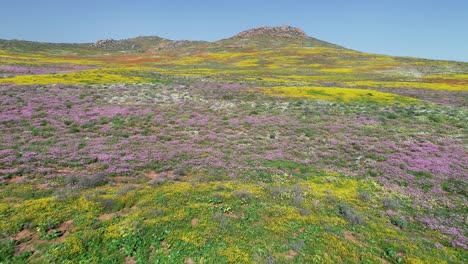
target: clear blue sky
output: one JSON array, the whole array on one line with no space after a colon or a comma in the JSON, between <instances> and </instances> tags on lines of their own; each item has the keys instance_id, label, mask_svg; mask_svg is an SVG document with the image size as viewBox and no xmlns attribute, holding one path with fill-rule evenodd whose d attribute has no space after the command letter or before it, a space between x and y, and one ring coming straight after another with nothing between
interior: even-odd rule
<instances>
[{"instance_id":1,"label":"clear blue sky","mask_svg":"<svg viewBox=\"0 0 468 264\"><path fill-rule=\"evenodd\" d=\"M217 0L127 0L3 0L0 4L0 39L19 39L54 42L93 42L98 39L109 38L120 39L143 35L155 35L172 39L206 40L211 41L229 37L243 30L264 25L275 26L285 24L301 27L308 35L353 49L376 53L464 61L468 61L468 0L309 0L233 0L229 1Z\"/></svg>"}]
</instances>

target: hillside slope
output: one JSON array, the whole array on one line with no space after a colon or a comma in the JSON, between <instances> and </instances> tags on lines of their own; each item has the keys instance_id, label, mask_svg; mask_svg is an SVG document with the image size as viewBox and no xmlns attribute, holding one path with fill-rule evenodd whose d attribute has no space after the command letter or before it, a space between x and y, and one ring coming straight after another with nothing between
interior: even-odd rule
<instances>
[{"instance_id":1,"label":"hillside slope","mask_svg":"<svg viewBox=\"0 0 468 264\"><path fill-rule=\"evenodd\" d=\"M252 29L215 42L169 40L158 37L140 37L123 40L107 40L83 44L56 44L15 41L0 41L0 263L450 263L466 263L468 245L466 218L468 176L468 63L387 56L356 51L309 37L300 29L284 26Z\"/></svg>"}]
</instances>

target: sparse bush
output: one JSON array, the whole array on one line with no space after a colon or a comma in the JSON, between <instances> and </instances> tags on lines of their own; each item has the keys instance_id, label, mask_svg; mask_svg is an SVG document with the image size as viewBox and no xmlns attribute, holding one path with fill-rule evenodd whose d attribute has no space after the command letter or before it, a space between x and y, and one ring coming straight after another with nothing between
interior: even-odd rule
<instances>
[{"instance_id":1,"label":"sparse bush","mask_svg":"<svg viewBox=\"0 0 468 264\"><path fill-rule=\"evenodd\" d=\"M402 218L395 216L393 217L391 217L390 220L392 224L402 229L406 229L408 226L408 221Z\"/></svg>"},{"instance_id":2,"label":"sparse bush","mask_svg":"<svg viewBox=\"0 0 468 264\"><path fill-rule=\"evenodd\" d=\"M291 250L292 249L296 251L300 251L301 249L305 247L305 242L302 240L297 240L290 243Z\"/></svg>"},{"instance_id":3,"label":"sparse bush","mask_svg":"<svg viewBox=\"0 0 468 264\"><path fill-rule=\"evenodd\" d=\"M311 209L305 207L302 207L298 208L299 212L302 216L308 216L312 213Z\"/></svg>"},{"instance_id":4,"label":"sparse bush","mask_svg":"<svg viewBox=\"0 0 468 264\"><path fill-rule=\"evenodd\" d=\"M238 190L240 191L235 192L235 194L238 198L244 202L249 202L252 197L252 193L248 192L250 191L242 190Z\"/></svg>"},{"instance_id":5,"label":"sparse bush","mask_svg":"<svg viewBox=\"0 0 468 264\"><path fill-rule=\"evenodd\" d=\"M149 216L154 217L160 217L165 215L167 213L164 210L160 209L153 209L148 212L148 214Z\"/></svg>"},{"instance_id":6,"label":"sparse bush","mask_svg":"<svg viewBox=\"0 0 468 264\"><path fill-rule=\"evenodd\" d=\"M116 195L119 196L123 196L129 192L136 189L136 187L132 185L126 185L116 192Z\"/></svg>"},{"instance_id":7,"label":"sparse bush","mask_svg":"<svg viewBox=\"0 0 468 264\"><path fill-rule=\"evenodd\" d=\"M270 189L270 193L273 199L282 199L280 200L289 199L290 197L290 191L289 187L285 186L275 186Z\"/></svg>"},{"instance_id":8,"label":"sparse bush","mask_svg":"<svg viewBox=\"0 0 468 264\"><path fill-rule=\"evenodd\" d=\"M226 94L222 96L222 99L225 100L232 100L234 98L233 95L230 94Z\"/></svg>"},{"instance_id":9,"label":"sparse bush","mask_svg":"<svg viewBox=\"0 0 468 264\"><path fill-rule=\"evenodd\" d=\"M210 199L209 198L209 202L214 204L218 204L222 203L224 198L223 195L217 193L213 195L212 195Z\"/></svg>"},{"instance_id":10,"label":"sparse bush","mask_svg":"<svg viewBox=\"0 0 468 264\"><path fill-rule=\"evenodd\" d=\"M34 224L30 222L26 222L22 224L22 228L23 230L26 229L30 229L34 227Z\"/></svg>"},{"instance_id":11,"label":"sparse bush","mask_svg":"<svg viewBox=\"0 0 468 264\"><path fill-rule=\"evenodd\" d=\"M108 181L105 174L97 174L93 175L81 177L80 177L78 183L77 181L77 186L80 188L92 188L106 184Z\"/></svg>"},{"instance_id":12,"label":"sparse bush","mask_svg":"<svg viewBox=\"0 0 468 264\"><path fill-rule=\"evenodd\" d=\"M94 220L91 220L90 226L93 230L102 227L102 223L101 221L97 219L92 219Z\"/></svg>"},{"instance_id":13,"label":"sparse bush","mask_svg":"<svg viewBox=\"0 0 468 264\"><path fill-rule=\"evenodd\" d=\"M104 211L109 212L114 211L117 205L117 202L113 199L101 199L97 201L103 206L104 210Z\"/></svg>"},{"instance_id":14,"label":"sparse bush","mask_svg":"<svg viewBox=\"0 0 468 264\"><path fill-rule=\"evenodd\" d=\"M326 203L335 204L337 203L337 201L336 197L330 194L327 194L324 199L324 200Z\"/></svg>"},{"instance_id":15,"label":"sparse bush","mask_svg":"<svg viewBox=\"0 0 468 264\"><path fill-rule=\"evenodd\" d=\"M177 180L186 175L187 175L187 173L185 169L183 168L178 168L173 171L173 179L176 180Z\"/></svg>"},{"instance_id":16,"label":"sparse bush","mask_svg":"<svg viewBox=\"0 0 468 264\"><path fill-rule=\"evenodd\" d=\"M278 263L277 259L276 258L273 254L269 253L269 255L268 253L265 259L265 263L268 264L274 264Z\"/></svg>"},{"instance_id":17,"label":"sparse bush","mask_svg":"<svg viewBox=\"0 0 468 264\"><path fill-rule=\"evenodd\" d=\"M372 198L372 196L370 192L366 190L362 190L358 191L358 196L359 200L364 201L362 202L367 202L371 200Z\"/></svg>"},{"instance_id":18,"label":"sparse bush","mask_svg":"<svg viewBox=\"0 0 468 264\"><path fill-rule=\"evenodd\" d=\"M344 219L353 224L358 224L360 225L365 223L361 215L353 208L346 204L343 204L343 203L339 205L339 213Z\"/></svg>"},{"instance_id":19,"label":"sparse bush","mask_svg":"<svg viewBox=\"0 0 468 264\"><path fill-rule=\"evenodd\" d=\"M292 188L291 199L293 204L297 207L301 207L305 200L305 194L302 188L298 185L294 185Z\"/></svg>"},{"instance_id":20,"label":"sparse bush","mask_svg":"<svg viewBox=\"0 0 468 264\"><path fill-rule=\"evenodd\" d=\"M395 210L400 208L400 204L397 200L390 198L387 197L382 200L384 208L388 210Z\"/></svg>"},{"instance_id":21,"label":"sparse bush","mask_svg":"<svg viewBox=\"0 0 468 264\"><path fill-rule=\"evenodd\" d=\"M78 177L74 175L73 176L65 177L65 183L68 185L74 186L75 185L79 182L79 177Z\"/></svg>"},{"instance_id":22,"label":"sparse bush","mask_svg":"<svg viewBox=\"0 0 468 264\"><path fill-rule=\"evenodd\" d=\"M274 254L268 251L268 252L257 253L254 255L254 259L256 263L274 264L278 263L278 261Z\"/></svg>"},{"instance_id":23,"label":"sparse bush","mask_svg":"<svg viewBox=\"0 0 468 264\"><path fill-rule=\"evenodd\" d=\"M217 212L212 216L212 220L216 223L217 223L221 232L224 231L228 231L232 228L229 222L229 219L221 212Z\"/></svg>"},{"instance_id":24,"label":"sparse bush","mask_svg":"<svg viewBox=\"0 0 468 264\"><path fill-rule=\"evenodd\" d=\"M67 199L80 196L78 190L70 188L63 188L65 189L60 189L55 192L54 195L53 195L56 200L61 201L67 200Z\"/></svg>"}]
</instances>

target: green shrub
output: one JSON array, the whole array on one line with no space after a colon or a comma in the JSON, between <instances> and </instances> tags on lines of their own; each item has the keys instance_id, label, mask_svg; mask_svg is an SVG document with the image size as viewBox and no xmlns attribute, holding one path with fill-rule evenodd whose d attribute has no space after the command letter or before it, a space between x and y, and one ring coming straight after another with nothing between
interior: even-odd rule
<instances>
[{"instance_id":1,"label":"green shrub","mask_svg":"<svg viewBox=\"0 0 468 264\"><path fill-rule=\"evenodd\" d=\"M0 242L0 263L4 263L2 262L5 261L9 260L14 256L15 250L15 244L13 239L7 239L9 240L1 241Z\"/></svg>"},{"instance_id":2,"label":"green shrub","mask_svg":"<svg viewBox=\"0 0 468 264\"><path fill-rule=\"evenodd\" d=\"M353 208L346 204L343 204L343 203L339 205L339 214L347 221L353 224L363 225L365 222L361 215Z\"/></svg>"},{"instance_id":3,"label":"green shrub","mask_svg":"<svg viewBox=\"0 0 468 264\"><path fill-rule=\"evenodd\" d=\"M394 216L390 218L391 223L396 226L402 229L406 229L408 226L408 221L402 218L395 216Z\"/></svg>"},{"instance_id":4,"label":"green shrub","mask_svg":"<svg viewBox=\"0 0 468 264\"><path fill-rule=\"evenodd\" d=\"M75 184L80 188L91 188L99 186L101 186L107 183L108 181L105 174L97 174L93 175L85 176L79 178L78 182Z\"/></svg>"},{"instance_id":5,"label":"green shrub","mask_svg":"<svg viewBox=\"0 0 468 264\"><path fill-rule=\"evenodd\" d=\"M372 195L369 191L365 190L362 190L358 191L358 196L359 200L364 201L362 202L367 202L371 200L372 199Z\"/></svg>"},{"instance_id":6,"label":"green shrub","mask_svg":"<svg viewBox=\"0 0 468 264\"><path fill-rule=\"evenodd\" d=\"M387 197L382 200L384 208L387 209L391 210L395 210L400 208L400 204L397 200L390 198Z\"/></svg>"},{"instance_id":7,"label":"green shrub","mask_svg":"<svg viewBox=\"0 0 468 264\"><path fill-rule=\"evenodd\" d=\"M442 182L441 186L443 190L449 193L462 195L466 197L468 196L467 192L468 186L468 184L464 183L464 182L453 179L449 179Z\"/></svg>"}]
</instances>

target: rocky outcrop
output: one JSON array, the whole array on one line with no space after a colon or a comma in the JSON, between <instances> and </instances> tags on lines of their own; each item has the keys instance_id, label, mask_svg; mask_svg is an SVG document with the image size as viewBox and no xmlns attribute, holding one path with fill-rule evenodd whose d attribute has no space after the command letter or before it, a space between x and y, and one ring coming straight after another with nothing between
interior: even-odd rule
<instances>
[{"instance_id":1,"label":"rocky outcrop","mask_svg":"<svg viewBox=\"0 0 468 264\"><path fill-rule=\"evenodd\" d=\"M276 27L261 27L244 31L234 36L234 38L247 38L255 36L268 36L272 37L295 38L309 38L305 33L304 31L299 28L286 25L282 25L284 26Z\"/></svg>"},{"instance_id":2,"label":"rocky outcrop","mask_svg":"<svg viewBox=\"0 0 468 264\"><path fill-rule=\"evenodd\" d=\"M157 51L162 50L172 49L188 45L192 43L191 41L185 40L182 40L178 41L173 41L162 43L150 49L153 51Z\"/></svg>"},{"instance_id":3,"label":"rocky outcrop","mask_svg":"<svg viewBox=\"0 0 468 264\"><path fill-rule=\"evenodd\" d=\"M91 45L92 47L102 49L106 49L117 50L115 49L124 50L134 49L138 48L138 45L128 40L119 40L109 39L105 39L103 40L99 40L92 44Z\"/></svg>"}]
</instances>

